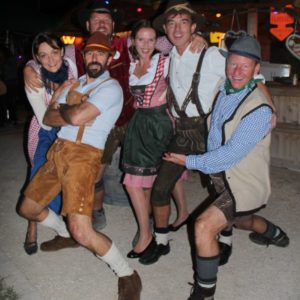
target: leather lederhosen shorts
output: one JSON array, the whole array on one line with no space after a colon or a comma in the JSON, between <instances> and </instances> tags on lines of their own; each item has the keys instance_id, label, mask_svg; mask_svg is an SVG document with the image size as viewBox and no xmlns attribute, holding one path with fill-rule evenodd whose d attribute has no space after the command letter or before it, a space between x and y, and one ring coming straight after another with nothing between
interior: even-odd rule
<instances>
[{"instance_id":1,"label":"leather lederhosen shorts","mask_svg":"<svg viewBox=\"0 0 300 300\"><path fill-rule=\"evenodd\" d=\"M47 162L42 166L24 191L25 195L39 204L45 207L61 190L63 198L61 215L74 214L81 214L91 216L94 198L94 188L96 177L98 173L101 159L103 151L86 144L79 144L61 139L57 139L47 153Z\"/></svg>"}]
</instances>

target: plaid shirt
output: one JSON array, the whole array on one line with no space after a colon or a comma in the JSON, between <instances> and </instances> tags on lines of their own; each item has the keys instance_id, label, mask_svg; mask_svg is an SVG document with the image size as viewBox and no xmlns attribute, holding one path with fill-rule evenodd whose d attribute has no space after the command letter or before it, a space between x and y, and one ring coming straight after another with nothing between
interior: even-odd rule
<instances>
[{"instance_id":1,"label":"plaid shirt","mask_svg":"<svg viewBox=\"0 0 300 300\"><path fill-rule=\"evenodd\" d=\"M230 139L224 144L222 144L223 136L223 125L232 115L240 103L249 91L249 89L247 88L237 93L227 95L223 86L222 87L212 114L211 125L209 132L207 147L208 151L202 155L189 155L186 160L186 167L189 169L196 169L207 174L214 174L228 169L240 162L265 136L270 131L271 127L272 109L266 106L263 106L255 110L242 119Z\"/></svg>"}]
</instances>

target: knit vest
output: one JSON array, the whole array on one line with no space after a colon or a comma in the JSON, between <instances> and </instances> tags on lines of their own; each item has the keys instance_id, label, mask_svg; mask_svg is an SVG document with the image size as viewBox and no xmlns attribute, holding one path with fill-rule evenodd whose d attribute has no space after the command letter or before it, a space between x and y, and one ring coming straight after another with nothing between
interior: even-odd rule
<instances>
[{"instance_id":1,"label":"knit vest","mask_svg":"<svg viewBox=\"0 0 300 300\"><path fill-rule=\"evenodd\" d=\"M223 172L223 176L226 186L230 192L234 202L234 208L235 216L245 215L253 213L265 207L271 192L270 185L269 167L270 159L270 146L271 136L269 132L255 147L248 155L237 164L229 169ZM222 145L224 145L232 135L242 119L250 113L262 106L269 106L267 98L263 94L258 88L255 88L239 105L232 115L230 119L223 124L223 138Z\"/></svg>"}]
</instances>

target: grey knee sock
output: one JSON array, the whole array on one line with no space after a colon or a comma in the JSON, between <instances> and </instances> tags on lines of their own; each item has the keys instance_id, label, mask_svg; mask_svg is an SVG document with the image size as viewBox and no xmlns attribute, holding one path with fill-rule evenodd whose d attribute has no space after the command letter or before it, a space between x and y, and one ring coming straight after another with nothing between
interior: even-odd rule
<instances>
[{"instance_id":1,"label":"grey knee sock","mask_svg":"<svg viewBox=\"0 0 300 300\"><path fill-rule=\"evenodd\" d=\"M220 257L219 254L218 256L208 257L197 257L197 276L198 284L203 287L205 288L209 288L213 287L216 283L217 279L217 275Z\"/></svg>"}]
</instances>

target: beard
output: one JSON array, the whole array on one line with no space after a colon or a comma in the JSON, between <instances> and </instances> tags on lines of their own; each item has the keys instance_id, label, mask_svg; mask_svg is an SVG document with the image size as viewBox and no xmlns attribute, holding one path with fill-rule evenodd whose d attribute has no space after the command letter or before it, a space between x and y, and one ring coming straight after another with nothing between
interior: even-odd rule
<instances>
[{"instance_id":1,"label":"beard","mask_svg":"<svg viewBox=\"0 0 300 300\"><path fill-rule=\"evenodd\" d=\"M104 67L101 63L95 62L93 62L86 65L86 71L88 76L92 78L97 78L102 75L105 72L106 68L106 64ZM99 68L97 69L93 68L93 66L98 66Z\"/></svg>"}]
</instances>

